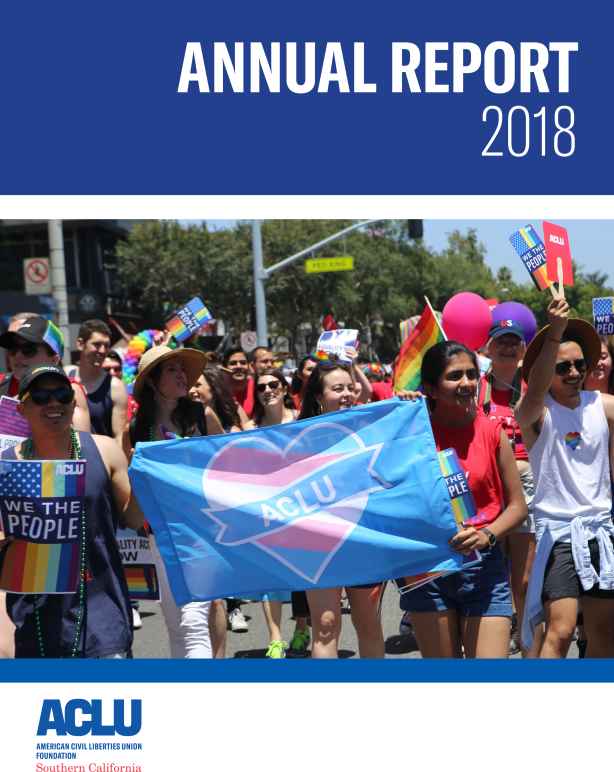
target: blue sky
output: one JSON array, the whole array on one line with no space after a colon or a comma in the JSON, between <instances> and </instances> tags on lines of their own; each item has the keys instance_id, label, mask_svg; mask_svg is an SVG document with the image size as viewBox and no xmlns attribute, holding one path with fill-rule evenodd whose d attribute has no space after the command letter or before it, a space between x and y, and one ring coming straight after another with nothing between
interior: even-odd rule
<instances>
[{"instance_id":1,"label":"blue sky","mask_svg":"<svg viewBox=\"0 0 614 772\"><path fill-rule=\"evenodd\" d=\"M508 266L512 271L514 279L519 282L528 281L528 274L509 243L509 235L519 227L526 225L527 221L509 220L424 220L424 239L426 244L438 251L443 250L447 243L447 234L456 229L466 232L470 228L474 228L477 232L479 240L486 246L486 261L495 273L501 266ZM614 285L614 220L556 220L557 224L567 227L573 259L587 272L598 270L609 275L609 285ZM234 225L236 221L208 220L208 225L213 228L220 228ZM541 234L541 222L534 218L531 222ZM296 244L297 251L304 245Z\"/></svg>"}]
</instances>

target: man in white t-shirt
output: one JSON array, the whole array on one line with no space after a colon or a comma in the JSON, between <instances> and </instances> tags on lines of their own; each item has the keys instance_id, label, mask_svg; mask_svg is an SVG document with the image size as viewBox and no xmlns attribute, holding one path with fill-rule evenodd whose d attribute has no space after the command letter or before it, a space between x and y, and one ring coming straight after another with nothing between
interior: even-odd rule
<instances>
[{"instance_id":1,"label":"man in white t-shirt","mask_svg":"<svg viewBox=\"0 0 614 772\"><path fill-rule=\"evenodd\" d=\"M549 324L534 338L524 357L523 376L528 382L527 390L515 410L536 482L534 504L538 545L530 582L523 628L523 640L526 644L536 624L545 619L545 637L540 652L542 658L565 657L574 633L580 603L588 642L587 657L614 657L614 560L610 461L611 439L614 435L614 396L582 390L587 373L594 369L600 356L600 341L593 327L582 319L569 319L569 306L564 297L557 295L548 306Z\"/></svg>"}]
</instances>

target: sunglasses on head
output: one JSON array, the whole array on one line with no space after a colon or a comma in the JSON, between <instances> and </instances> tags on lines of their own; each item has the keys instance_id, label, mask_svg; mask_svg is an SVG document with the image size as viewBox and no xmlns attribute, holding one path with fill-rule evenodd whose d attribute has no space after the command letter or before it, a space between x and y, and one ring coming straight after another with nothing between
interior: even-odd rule
<instances>
[{"instance_id":1,"label":"sunglasses on head","mask_svg":"<svg viewBox=\"0 0 614 772\"><path fill-rule=\"evenodd\" d=\"M19 352L25 357L28 358L34 357L38 351L38 343L28 342L21 344L14 344L8 348L9 353L13 354L13 355Z\"/></svg>"},{"instance_id":2,"label":"sunglasses on head","mask_svg":"<svg viewBox=\"0 0 614 772\"><path fill-rule=\"evenodd\" d=\"M74 396L73 389L68 386L63 386L53 389L32 389L25 394L21 401L23 402L30 397L36 406L41 406L47 405L52 399L62 404L70 404L73 400Z\"/></svg>"},{"instance_id":3,"label":"sunglasses on head","mask_svg":"<svg viewBox=\"0 0 614 772\"><path fill-rule=\"evenodd\" d=\"M256 387L259 393L263 393L269 389L272 391L277 391L281 385L278 379L270 382L258 383Z\"/></svg>"},{"instance_id":4,"label":"sunglasses on head","mask_svg":"<svg viewBox=\"0 0 614 772\"><path fill-rule=\"evenodd\" d=\"M555 366L555 373L561 377L570 373L573 365L578 373L582 373L586 371L587 367L586 361L583 359L569 360L558 362Z\"/></svg>"}]
</instances>

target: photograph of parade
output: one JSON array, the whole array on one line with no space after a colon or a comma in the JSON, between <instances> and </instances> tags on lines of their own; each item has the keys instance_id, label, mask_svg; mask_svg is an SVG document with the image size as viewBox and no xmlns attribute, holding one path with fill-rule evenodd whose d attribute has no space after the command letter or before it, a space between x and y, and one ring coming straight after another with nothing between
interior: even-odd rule
<instances>
[{"instance_id":1,"label":"photograph of parade","mask_svg":"<svg viewBox=\"0 0 614 772\"><path fill-rule=\"evenodd\" d=\"M528 220L0 220L0 658L180 659L267 658L614 658L614 524L612 518L614 407L614 221L536 219Z\"/></svg>"}]
</instances>

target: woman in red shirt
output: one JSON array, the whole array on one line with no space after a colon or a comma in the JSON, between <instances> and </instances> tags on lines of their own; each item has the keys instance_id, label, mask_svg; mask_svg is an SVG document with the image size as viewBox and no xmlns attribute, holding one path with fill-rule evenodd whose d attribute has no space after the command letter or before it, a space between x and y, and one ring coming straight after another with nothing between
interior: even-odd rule
<instances>
[{"instance_id":1,"label":"woman in red shirt","mask_svg":"<svg viewBox=\"0 0 614 772\"><path fill-rule=\"evenodd\" d=\"M433 433L438 450L454 447L467 477L476 505L477 515L465 523L451 542L452 548L467 555L476 549L482 552L482 562L402 595L401 607L410 613L419 646L423 657L462 657L508 657L512 608L507 570L499 542L502 537L521 523L527 512L512 450L506 434L497 424L478 412L476 397L479 378L479 369L475 353L456 341L445 341L432 347L424 357L421 374L423 386L428 398Z\"/></svg>"}]
</instances>

